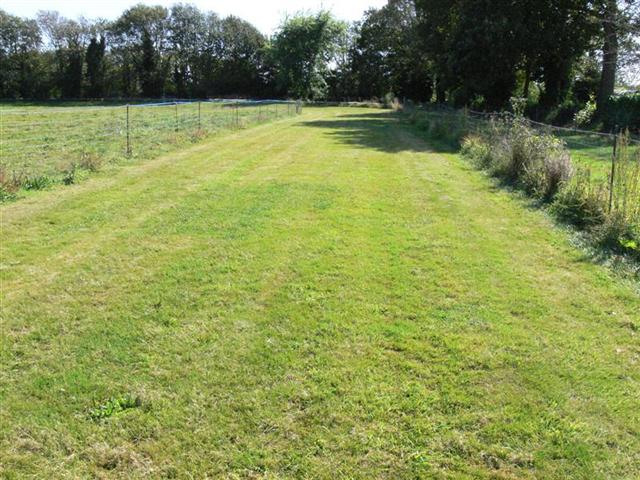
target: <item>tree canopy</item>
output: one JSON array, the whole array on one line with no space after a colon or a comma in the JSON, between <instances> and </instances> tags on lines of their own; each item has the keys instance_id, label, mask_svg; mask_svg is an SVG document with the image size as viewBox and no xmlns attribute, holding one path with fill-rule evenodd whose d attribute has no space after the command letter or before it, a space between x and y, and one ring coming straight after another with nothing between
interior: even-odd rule
<instances>
[{"instance_id":1,"label":"tree canopy","mask_svg":"<svg viewBox=\"0 0 640 480\"><path fill-rule=\"evenodd\" d=\"M640 83L640 2L629 0L389 0L383 7L366 11L360 20L351 24L336 19L330 12L300 13L286 18L270 38L246 21L232 16L224 18L191 5L178 3L170 8L140 4L132 6L113 21L63 18L58 12L40 11L35 19L21 18L0 10L0 98L202 97L230 96L261 97L273 96L318 99L375 98L391 95L423 102L447 102L453 105L490 109L504 108L513 96L527 97L530 108L555 114L570 113L590 102L597 102L599 112L605 111L616 89L623 81L631 85Z\"/></svg>"}]
</instances>

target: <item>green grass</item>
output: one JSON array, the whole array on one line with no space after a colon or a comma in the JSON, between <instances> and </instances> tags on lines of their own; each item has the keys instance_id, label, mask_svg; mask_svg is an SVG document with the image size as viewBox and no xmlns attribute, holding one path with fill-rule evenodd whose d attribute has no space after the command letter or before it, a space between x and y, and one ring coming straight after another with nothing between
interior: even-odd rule
<instances>
[{"instance_id":1,"label":"green grass","mask_svg":"<svg viewBox=\"0 0 640 480\"><path fill-rule=\"evenodd\" d=\"M237 113L233 105L211 102L155 106L140 106L132 105L129 109L129 146L132 154L127 158L127 107L123 105L108 105L78 107L77 103L65 102L49 106L24 104L3 104L0 110L0 165L6 177L28 178L40 175L57 180L74 165L91 169L103 164L151 158L225 129L242 128L295 113L295 105L259 104L240 104Z\"/></svg>"},{"instance_id":2,"label":"green grass","mask_svg":"<svg viewBox=\"0 0 640 480\"><path fill-rule=\"evenodd\" d=\"M594 134L590 135L585 133L568 132L562 133L556 130L555 134L564 141L571 153L571 157L575 166L588 168L591 172L594 180L606 180L610 174L613 151L613 141L609 138Z\"/></svg>"},{"instance_id":3,"label":"green grass","mask_svg":"<svg viewBox=\"0 0 640 480\"><path fill-rule=\"evenodd\" d=\"M640 362L638 285L624 282L588 260L550 220L492 182L454 154L436 151L390 114L381 110L307 108L302 116L220 136L184 150L107 174L98 173L82 184L41 192L1 208L2 344L0 366L0 475L4 478L375 478L632 479L640 476Z\"/></svg>"}]
</instances>

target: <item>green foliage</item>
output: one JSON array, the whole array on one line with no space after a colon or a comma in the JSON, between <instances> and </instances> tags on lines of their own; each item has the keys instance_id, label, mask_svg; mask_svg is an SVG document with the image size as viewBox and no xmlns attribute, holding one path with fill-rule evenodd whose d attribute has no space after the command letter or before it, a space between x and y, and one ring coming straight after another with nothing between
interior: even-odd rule
<instances>
[{"instance_id":1,"label":"green foliage","mask_svg":"<svg viewBox=\"0 0 640 480\"><path fill-rule=\"evenodd\" d=\"M75 183L76 182L77 172L77 167L75 163L72 163L70 166L63 171L62 179L62 183L65 185L71 185Z\"/></svg>"},{"instance_id":2,"label":"green foliage","mask_svg":"<svg viewBox=\"0 0 640 480\"><path fill-rule=\"evenodd\" d=\"M367 10L356 28L356 39L350 53L356 84L356 95L365 98L381 97L391 90L400 98L407 98L417 101L430 101L433 93L433 81L430 63L421 43L414 2L410 0L391 0L383 8Z\"/></svg>"},{"instance_id":3,"label":"green foliage","mask_svg":"<svg viewBox=\"0 0 640 480\"><path fill-rule=\"evenodd\" d=\"M611 98L608 102L602 117L603 124L606 130L611 130L615 128L627 129L633 132L640 134L640 92L635 94L623 95Z\"/></svg>"},{"instance_id":4,"label":"green foliage","mask_svg":"<svg viewBox=\"0 0 640 480\"><path fill-rule=\"evenodd\" d=\"M310 99L324 99L328 90L327 79L329 71L329 65L334 59L339 47L339 40L346 30L346 24L336 20L328 11L321 11L314 15L299 14L285 20L274 37L271 52L273 60L278 66L276 79L279 91L286 93L297 98Z\"/></svg>"},{"instance_id":5,"label":"green foliage","mask_svg":"<svg viewBox=\"0 0 640 480\"><path fill-rule=\"evenodd\" d=\"M596 113L596 104L595 99L593 96L585 105L582 109L575 114L574 119L574 124L579 127L585 127L591 124L593 120Z\"/></svg>"},{"instance_id":6,"label":"green foliage","mask_svg":"<svg viewBox=\"0 0 640 480\"><path fill-rule=\"evenodd\" d=\"M36 176L32 176L28 177L23 181L22 186L25 190L42 190L50 186L52 182L51 178L45 175L38 175Z\"/></svg>"},{"instance_id":7,"label":"green foliage","mask_svg":"<svg viewBox=\"0 0 640 480\"><path fill-rule=\"evenodd\" d=\"M87 95L92 98L99 98L103 96L105 91L105 69L104 60L106 45L105 38L103 35L98 41L96 37L92 37L86 52L87 78L88 84L87 91Z\"/></svg>"},{"instance_id":8,"label":"green foliage","mask_svg":"<svg viewBox=\"0 0 640 480\"><path fill-rule=\"evenodd\" d=\"M560 191L551 207L551 211L561 220L582 229L590 229L598 225L602 225L606 219L606 213L605 204L606 192L602 184L598 184L592 179L590 170L585 168L579 168L576 173L573 179Z\"/></svg>"},{"instance_id":9,"label":"green foliage","mask_svg":"<svg viewBox=\"0 0 640 480\"><path fill-rule=\"evenodd\" d=\"M118 397L112 397L104 403L94 408L90 409L88 414L91 419L95 421L99 421L113 416L131 409L142 407L142 401L139 396L135 396L128 394Z\"/></svg>"}]
</instances>

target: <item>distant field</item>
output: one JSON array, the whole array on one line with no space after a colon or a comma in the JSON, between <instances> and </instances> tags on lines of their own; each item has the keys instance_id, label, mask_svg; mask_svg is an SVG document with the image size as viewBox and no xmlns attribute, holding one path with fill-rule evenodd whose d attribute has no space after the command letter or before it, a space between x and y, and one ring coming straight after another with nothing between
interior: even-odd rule
<instances>
[{"instance_id":1,"label":"distant field","mask_svg":"<svg viewBox=\"0 0 640 480\"><path fill-rule=\"evenodd\" d=\"M565 142L571 153L571 156L576 166L582 166L590 168L595 179L606 179L609 175L611 171L611 167L613 148L613 141L611 138L602 136L596 134L565 132L564 133L556 132L555 134ZM628 148L631 154L636 155L640 152L640 145L632 142Z\"/></svg>"},{"instance_id":2,"label":"distant field","mask_svg":"<svg viewBox=\"0 0 640 480\"><path fill-rule=\"evenodd\" d=\"M55 177L73 166L93 168L98 164L121 160L127 156L127 144L132 158L150 157L171 149L174 145L195 140L222 129L239 128L290 114L295 110L295 105L270 103L240 103L236 105L213 102L155 105L151 106L131 105L127 121L127 107L122 105L78 107L76 102L68 104L60 103L43 104L5 104L0 108L1 126L0 164L7 175L30 177L46 176ZM127 123L129 128L127 141Z\"/></svg>"}]
</instances>

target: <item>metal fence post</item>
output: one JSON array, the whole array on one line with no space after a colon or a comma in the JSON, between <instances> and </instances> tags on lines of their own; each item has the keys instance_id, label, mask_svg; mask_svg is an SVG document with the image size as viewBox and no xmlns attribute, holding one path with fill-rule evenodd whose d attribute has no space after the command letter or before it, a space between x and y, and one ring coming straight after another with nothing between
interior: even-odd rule
<instances>
[{"instance_id":1,"label":"metal fence post","mask_svg":"<svg viewBox=\"0 0 640 480\"><path fill-rule=\"evenodd\" d=\"M127 103L126 108L126 152L127 156L131 156L131 151L130 132L130 123L129 110L129 106Z\"/></svg>"},{"instance_id":2,"label":"metal fence post","mask_svg":"<svg viewBox=\"0 0 640 480\"><path fill-rule=\"evenodd\" d=\"M616 165L617 147L618 141L617 126L614 130L613 145L612 159L610 177L610 182L609 189L610 187L609 198L609 208L608 210L610 214L613 208L614 193L615 183Z\"/></svg>"}]
</instances>

